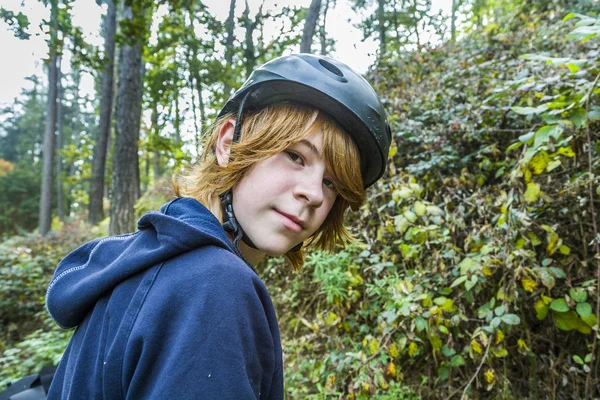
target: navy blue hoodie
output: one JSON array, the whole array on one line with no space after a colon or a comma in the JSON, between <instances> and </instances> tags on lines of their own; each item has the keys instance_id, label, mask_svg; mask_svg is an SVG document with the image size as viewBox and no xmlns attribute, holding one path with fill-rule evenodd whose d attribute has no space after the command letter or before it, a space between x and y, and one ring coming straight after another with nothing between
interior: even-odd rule
<instances>
[{"instance_id":1,"label":"navy blue hoodie","mask_svg":"<svg viewBox=\"0 0 600 400\"><path fill-rule=\"evenodd\" d=\"M254 271L233 252L232 246L216 217L197 201L189 198L179 198L163 206L160 213L151 211L139 220L137 233L94 240L76 249L61 261L47 291L47 308L56 322L64 328L77 327L62 359L50 389L48 399L283 399L282 353L276 315L267 289Z\"/></svg>"}]
</instances>

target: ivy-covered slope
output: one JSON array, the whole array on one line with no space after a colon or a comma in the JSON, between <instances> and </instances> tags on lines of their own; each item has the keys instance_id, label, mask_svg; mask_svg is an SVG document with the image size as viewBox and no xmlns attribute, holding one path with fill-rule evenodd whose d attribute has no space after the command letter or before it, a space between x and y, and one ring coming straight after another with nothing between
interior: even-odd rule
<instances>
[{"instance_id":1,"label":"ivy-covered slope","mask_svg":"<svg viewBox=\"0 0 600 400\"><path fill-rule=\"evenodd\" d=\"M333 255L313 254L302 273L290 277L285 267L271 262L263 273L277 305L284 342L287 393L292 399L377 398L384 399L441 398L576 399L600 396L598 351L598 246L600 122L600 90L595 86L600 72L600 22L595 18L563 13L556 10L542 14L515 14L503 27L489 26L484 33L432 51L409 54L382 64L372 75L390 111L396 141L385 180L370 190L368 203L349 220L362 244Z\"/></svg>"}]
</instances>

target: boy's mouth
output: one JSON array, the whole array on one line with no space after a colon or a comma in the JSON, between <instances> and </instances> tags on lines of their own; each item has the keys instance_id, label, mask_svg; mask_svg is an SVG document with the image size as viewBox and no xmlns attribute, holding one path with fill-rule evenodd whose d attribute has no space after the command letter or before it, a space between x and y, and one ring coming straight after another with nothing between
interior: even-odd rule
<instances>
[{"instance_id":1,"label":"boy's mouth","mask_svg":"<svg viewBox=\"0 0 600 400\"><path fill-rule=\"evenodd\" d=\"M287 227L297 232L301 231L304 227L304 221L290 214L288 214L277 209L275 209L275 211L284 217L284 222Z\"/></svg>"}]
</instances>

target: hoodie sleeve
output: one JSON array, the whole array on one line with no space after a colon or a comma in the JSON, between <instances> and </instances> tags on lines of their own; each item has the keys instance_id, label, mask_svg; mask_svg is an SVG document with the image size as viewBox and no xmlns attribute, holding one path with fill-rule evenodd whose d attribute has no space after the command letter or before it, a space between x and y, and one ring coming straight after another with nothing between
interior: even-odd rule
<instances>
[{"instance_id":1,"label":"hoodie sleeve","mask_svg":"<svg viewBox=\"0 0 600 400\"><path fill-rule=\"evenodd\" d=\"M283 399L283 384L281 375L281 349L276 317L269 295L264 285L252 270L231 253L225 250L208 246L163 263L146 296L137 316L124 352L123 367L123 392L125 398L170 399ZM282 392L271 393L273 388Z\"/></svg>"}]
</instances>

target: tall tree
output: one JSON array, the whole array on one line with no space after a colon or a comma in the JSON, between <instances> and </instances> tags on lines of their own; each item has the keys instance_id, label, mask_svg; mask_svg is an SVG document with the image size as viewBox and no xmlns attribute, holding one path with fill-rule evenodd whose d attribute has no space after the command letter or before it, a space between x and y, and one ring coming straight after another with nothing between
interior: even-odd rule
<instances>
[{"instance_id":1,"label":"tall tree","mask_svg":"<svg viewBox=\"0 0 600 400\"><path fill-rule=\"evenodd\" d=\"M62 57L59 56L57 62L58 75L57 80L57 124L56 131L57 129L56 138L56 185L57 207L57 214L61 223L65 220L64 197L63 170L63 159L60 153L63 147L63 126L64 118L62 97L63 99L63 91L61 82L62 78L61 67L61 61Z\"/></svg>"},{"instance_id":2,"label":"tall tree","mask_svg":"<svg viewBox=\"0 0 600 400\"><path fill-rule=\"evenodd\" d=\"M141 114L142 68L142 54L143 44L146 34L145 9L142 1L127 1L123 7L123 31L126 35L126 41L120 49L119 64L119 73L117 99L117 114L115 144L113 160L111 215L109 229L110 234L119 234L130 232L134 227L134 206L139 189L139 177L138 144Z\"/></svg>"},{"instance_id":3,"label":"tall tree","mask_svg":"<svg viewBox=\"0 0 600 400\"><path fill-rule=\"evenodd\" d=\"M105 42L104 63L102 75L102 91L101 96L99 128L95 144L89 198L89 223L94 226L104 218L103 207L103 193L108 140L110 135L112 116L114 77L114 64L116 21L116 6L112 0L105 0L108 7L106 16L104 20L104 36Z\"/></svg>"},{"instance_id":4,"label":"tall tree","mask_svg":"<svg viewBox=\"0 0 600 400\"><path fill-rule=\"evenodd\" d=\"M330 0L325 0L325 3L321 21L319 28L319 34L321 47L320 54L323 55L327 55L328 53L327 49L328 43L326 32L326 22L329 5Z\"/></svg>"},{"instance_id":5,"label":"tall tree","mask_svg":"<svg viewBox=\"0 0 600 400\"><path fill-rule=\"evenodd\" d=\"M48 71L48 93L46 123L44 136L42 181L41 188L39 222L39 231L40 235L45 235L50 231L51 225L53 178L55 137L57 116L57 92L58 70L57 62L58 54L58 0L50 0L51 11L50 24L49 58Z\"/></svg>"},{"instance_id":6,"label":"tall tree","mask_svg":"<svg viewBox=\"0 0 600 400\"><path fill-rule=\"evenodd\" d=\"M301 43L300 48L300 53L310 53L314 34L316 26L319 16L321 5L321 0L312 0L305 18L305 22L303 30Z\"/></svg>"},{"instance_id":7,"label":"tall tree","mask_svg":"<svg viewBox=\"0 0 600 400\"><path fill-rule=\"evenodd\" d=\"M235 36L234 38L235 19L234 21L235 14L236 0L230 0L229 14L225 24L226 30L225 55L225 71L229 72L232 67L233 61L234 47L233 47ZM227 79L225 82L225 97L228 97L231 91L231 85Z\"/></svg>"},{"instance_id":8,"label":"tall tree","mask_svg":"<svg viewBox=\"0 0 600 400\"><path fill-rule=\"evenodd\" d=\"M380 59L384 57L386 52L386 37L385 14L385 10L384 8L385 4L385 0L378 0L377 17L378 22L379 40L379 57Z\"/></svg>"}]
</instances>

